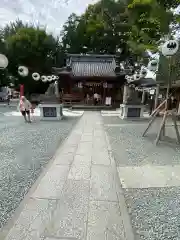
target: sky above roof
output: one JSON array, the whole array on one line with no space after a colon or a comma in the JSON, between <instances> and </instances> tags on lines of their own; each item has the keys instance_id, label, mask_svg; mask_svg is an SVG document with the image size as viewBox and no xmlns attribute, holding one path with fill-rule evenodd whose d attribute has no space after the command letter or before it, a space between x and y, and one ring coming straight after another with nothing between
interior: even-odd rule
<instances>
[{"instance_id":1,"label":"sky above roof","mask_svg":"<svg viewBox=\"0 0 180 240\"><path fill-rule=\"evenodd\" d=\"M25 22L34 23L44 27L47 26L47 31L58 35L62 28L62 26L65 22L70 14L73 13L80 14L84 12L88 5L97 2L97 0L0 0L0 25L3 26L6 24L19 18ZM180 7L176 9L180 12ZM180 33L177 34L180 36Z\"/></svg>"},{"instance_id":2,"label":"sky above roof","mask_svg":"<svg viewBox=\"0 0 180 240\"><path fill-rule=\"evenodd\" d=\"M74 13L79 14L83 13L89 4L92 4L96 2L96 0L0 0L0 25L3 26L6 24L19 18L25 22L32 22L41 26L47 26L47 31L54 33L56 35L58 35L62 28L62 26L65 22L70 14L74 12Z\"/></svg>"}]
</instances>

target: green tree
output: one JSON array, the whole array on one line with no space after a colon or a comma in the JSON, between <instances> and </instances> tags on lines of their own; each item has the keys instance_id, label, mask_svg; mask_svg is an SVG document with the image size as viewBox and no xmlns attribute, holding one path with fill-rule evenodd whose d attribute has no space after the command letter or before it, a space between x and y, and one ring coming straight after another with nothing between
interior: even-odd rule
<instances>
[{"instance_id":1,"label":"green tree","mask_svg":"<svg viewBox=\"0 0 180 240\"><path fill-rule=\"evenodd\" d=\"M64 48L68 51L72 53L82 53L86 52L90 53L116 53L117 49L121 48L127 51L127 45L128 33L129 29L128 20L126 12L126 5L121 2L116 1L112 0L102 0L93 5L89 5L85 13L80 16L73 14L69 17L63 28L62 35L62 43Z\"/></svg>"},{"instance_id":2,"label":"green tree","mask_svg":"<svg viewBox=\"0 0 180 240\"><path fill-rule=\"evenodd\" d=\"M180 1L176 0L130 0L128 7L129 18L129 22L132 26L129 38L129 44L132 51L139 53L143 51L148 48L151 49L157 49L158 41L165 35L170 33L170 29L171 23L175 24L175 18L177 18L177 14L176 17L171 10L177 7Z\"/></svg>"},{"instance_id":3,"label":"green tree","mask_svg":"<svg viewBox=\"0 0 180 240\"><path fill-rule=\"evenodd\" d=\"M0 38L5 40L6 39L10 36L14 34L16 34L16 33L19 29L26 28L30 26L31 26L33 25L24 24L21 20L17 19L15 22L11 22L5 26L6 27L0 29Z\"/></svg>"},{"instance_id":4,"label":"green tree","mask_svg":"<svg viewBox=\"0 0 180 240\"><path fill-rule=\"evenodd\" d=\"M44 92L48 85L41 82L42 81L36 82L34 81L31 76L33 72L38 72L41 74L50 74L52 66L57 65L60 58L60 44L58 38L54 38L51 34L47 34L46 31L37 27L23 25L25 26L17 28L17 32L12 29L12 33L8 30L8 34L4 35L4 40L6 45L7 55L9 62L8 70L10 74L18 79L15 83L15 85L19 85L20 83L24 83L26 91L30 93L35 92ZM29 76L24 78L18 76L18 66L22 65L27 66L29 70ZM8 27L5 27L5 29L9 29Z\"/></svg>"}]
</instances>

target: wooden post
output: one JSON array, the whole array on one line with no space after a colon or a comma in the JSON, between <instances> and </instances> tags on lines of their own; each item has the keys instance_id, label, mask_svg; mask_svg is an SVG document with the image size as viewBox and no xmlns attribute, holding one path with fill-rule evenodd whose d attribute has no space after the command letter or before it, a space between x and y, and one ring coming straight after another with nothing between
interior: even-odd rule
<instances>
[{"instance_id":1,"label":"wooden post","mask_svg":"<svg viewBox=\"0 0 180 240\"><path fill-rule=\"evenodd\" d=\"M155 141L156 146L157 145L159 141L162 136L162 131L165 131L165 124L168 112L167 109L164 114L163 119L161 123L161 124L157 137ZM163 135L165 135L165 132L163 132Z\"/></svg>"},{"instance_id":2,"label":"wooden post","mask_svg":"<svg viewBox=\"0 0 180 240\"><path fill-rule=\"evenodd\" d=\"M158 84L156 88L155 99L154 109L156 109L158 105L158 100L160 87L159 84Z\"/></svg>"}]
</instances>

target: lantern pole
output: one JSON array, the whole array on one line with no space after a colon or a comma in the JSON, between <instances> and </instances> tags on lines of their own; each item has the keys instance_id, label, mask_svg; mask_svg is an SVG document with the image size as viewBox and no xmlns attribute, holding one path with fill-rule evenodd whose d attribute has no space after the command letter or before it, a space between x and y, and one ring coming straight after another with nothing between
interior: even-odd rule
<instances>
[{"instance_id":1,"label":"lantern pole","mask_svg":"<svg viewBox=\"0 0 180 240\"><path fill-rule=\"evenodd\" d=\"M23 95L24 97L24 84L20 84L20 99Z\"/></svg>"},{"instance_id":2,"label":"lantern pole","mask_svg":"<svg viewBox=\"0 0 180 240\"><path fill-rule=\"evenodd\" d=\"M179 144L180 144L180 136L177 124L175 111L174 110L170 110L168 109L168 105L169 99L171 95L170 93L170 89L172 85L172 59L174 54L178 51L179 45L177 41L173 40L169 40L169 41L165 43L162 49L162 52L164 56L168 57L169 61L169 72L167 88L166 93L166 97L164 101L155 109L151 115L152 118L143 134L144 137L146 133L147 133L152 124L155 120L157 115L160 111L161 107L163 107L164 105L163 117L155 142L156 146L161 139L162 141L162 137L165 137L165 127L166 121L168 116L171 116L172 120L175 130L177 139Z\"/></svg>"}]
</instances>

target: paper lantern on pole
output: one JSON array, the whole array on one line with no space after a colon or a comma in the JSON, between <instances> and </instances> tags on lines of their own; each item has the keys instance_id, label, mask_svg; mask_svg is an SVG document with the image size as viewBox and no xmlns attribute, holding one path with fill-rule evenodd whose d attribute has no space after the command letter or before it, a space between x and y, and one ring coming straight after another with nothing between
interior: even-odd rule
<instances>
[{"instance_id":1,"label":"paper lantern on pole","mask_svg":"<svg viewBox=\"0 0 180 240\"><path fill-rule=\"evenodd\" d=\"M53 81L56 80L56 76L54 75L51 76Z\"/></svg>"},{"instance_id":2,"label":"paper lantern on pole","mask_svg":"<svg viewBox=\"0 0 180 240\"><path fill-rule=\"evenodd\" d=\"M166 57L170 57L177 53L177 52L179 48L179 44L177 40L170 40L166 42L165 42L162 46L161 50L163 55Z\"/></svg>"},{"instance_id":3,"label":"paper lantern on pole","mask_svg":"<svg viewBox=\"0 0 180 240\"><path fill-rule=\"evenodd\" d=\"M158 69L158 67L159 63L157 59L152 59L148 64L147 69L148 67L149 72L150 71L156 72Z\"/></svg>"},{"instance_id":4,"label":"paper lantern on pole","mask_svg":"<svg viewBox=\"0 0 180 240\"><path fill-rule=\"evenodd\" d=\"M43 75L44 76L41 76L42 83L43 82L47 82L47 77Z\"/></svg>"},{"instance_id":5,"label":"paper lantern on pole","mask_svg":"<svg viewBox=\"0 0 180 240\"><path fill-rule=\"evenodd\" d=\"M40 76L38 72L37 74L36 72L32 74L32 78L36 81L39 81L40 80Z\"/></svg>"},{"instance_id":6,"label":"paper lantern on pole","mask_svg":"<svg viewBox=\"0 0 180 240\"><path fill-rule=\"evenodd\" d=\"M29 72L28 68L24 66L19 66L18 69L18 74L23 77L24 77L28 76Z\"/></svg>"},{"instance_id":7,"label":"paper lantern on pole","mask_svg":"<svg viewBox=\"0 0 180 240\"><path fill-rule=\"evenodd\" d=\"M141 77L139 73L135 73L134 75L134 79L135 81L140 79Z\"/></svg>"},{"instance_id":8,"label":"paper lantern on pole","mask_svg":"<svg viewBox=\"0 0 180 240\"><path fill-rule=\"evenodd\" d=\"M47 76L47 81L50 82L52 81L52 76Z\"/></svg>"},{"instance_id":9,"label":"paper lantern on pole","mask_svg":"<svg viewBox=\"0 0 180 240\"><path fill-rule=\"evenodd\" d=\"M0 54L0 69L5 69L8 65L8 60L6 56L2 54Z\"/></svg>"}]
</instances>

